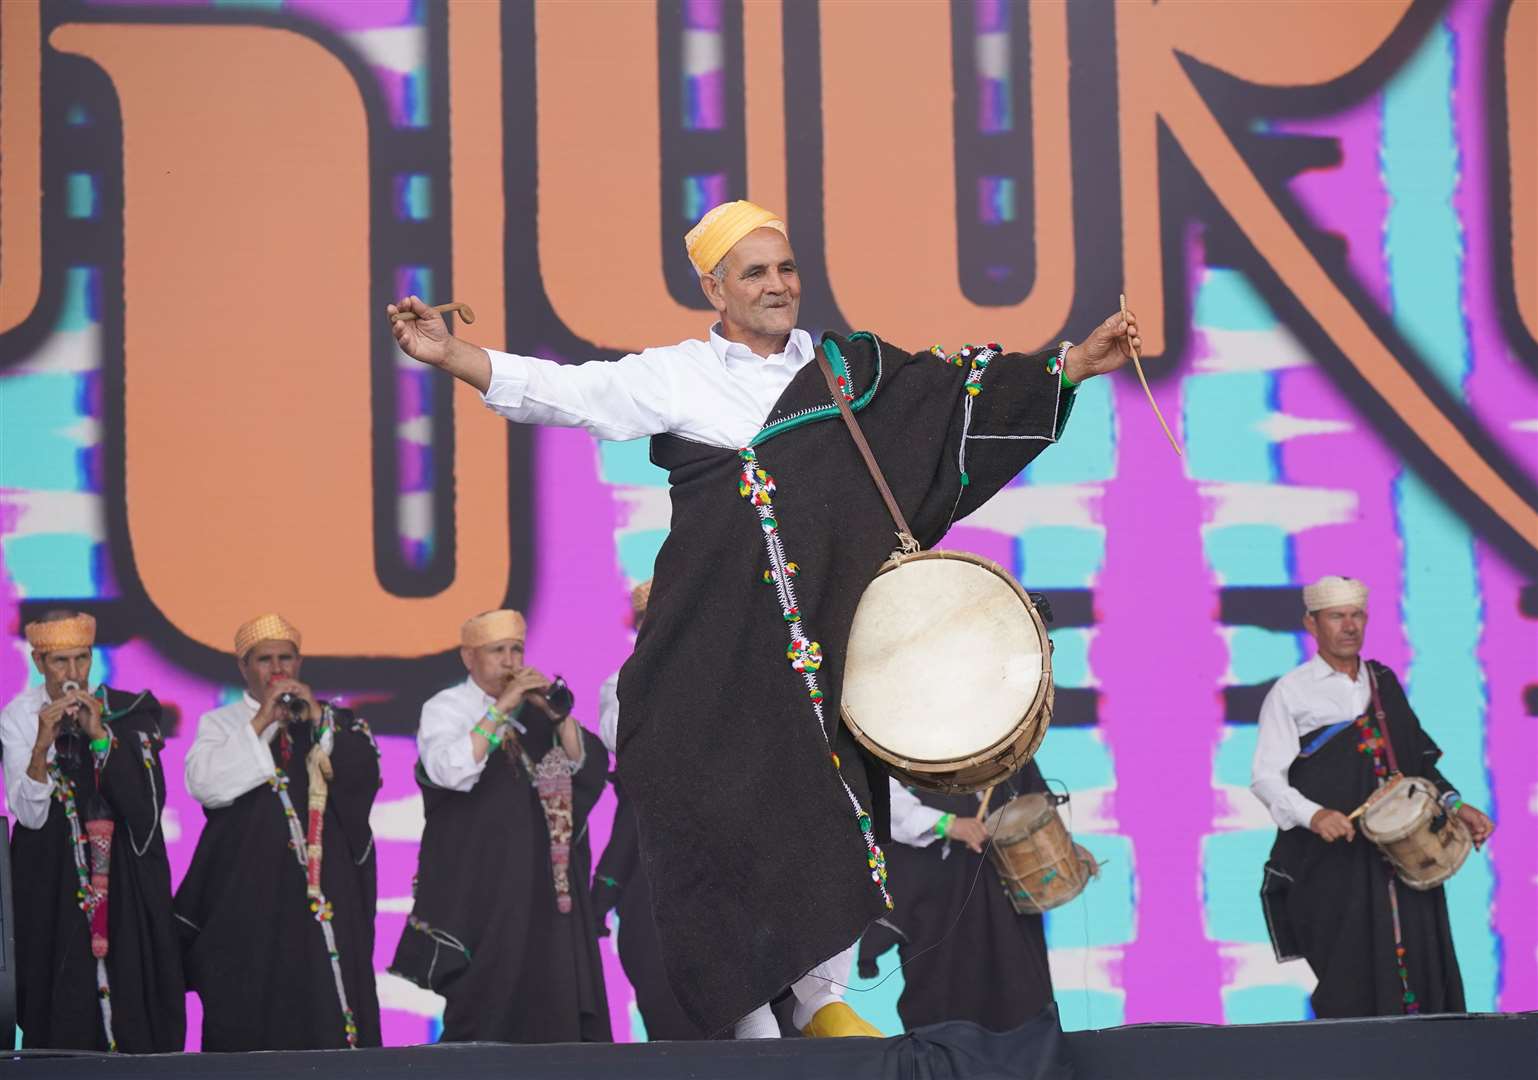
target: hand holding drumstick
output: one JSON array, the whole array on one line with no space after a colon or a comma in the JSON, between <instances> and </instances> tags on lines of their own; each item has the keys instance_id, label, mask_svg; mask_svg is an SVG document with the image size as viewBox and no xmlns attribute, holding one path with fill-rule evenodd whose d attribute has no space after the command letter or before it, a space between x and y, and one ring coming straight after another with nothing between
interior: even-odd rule
<instances>
[{"instance_id":1,"label":"hand holding drumstick","mask_svg":"<svg viewBox=\"0 0 1538 1080\"><path fill-rule=\"evenodd\" d=\"M414 359L442 370L468 383L484 394L489 387L491 375L490 358L484 350L461 340L451 333L443 316L446 311L457 311L466 323L474 321L474 314L467 305L457 303L431 307L415 296L409 296L387 306L392 332L400 349Z\"/></svg>"}]
</instances>

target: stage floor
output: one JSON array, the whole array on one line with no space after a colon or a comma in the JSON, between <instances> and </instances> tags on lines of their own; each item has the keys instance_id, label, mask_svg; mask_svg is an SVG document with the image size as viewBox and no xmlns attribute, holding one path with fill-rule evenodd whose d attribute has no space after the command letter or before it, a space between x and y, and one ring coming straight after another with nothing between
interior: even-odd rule
<instances>
[{"instance_id":1,"label":"stage floor","mask_svg":"<svg viewBox=\"0 0 1538 1080\"><path fill-rule=\"evenodd\" d=\"M1115 1080L1181 1078L1252 1080L1463 1080L1511 1080L1538 1076L1538 1013L1504 1015L1446 1016L1243 1026L1146 1025L1060 1035L1051 1024L1029 1025L1015 1032L995 1036L968 1024L942 1024L888 1040L785 1040L749 1043L729 1042L519 1046L492 1044L445 1045L371 1050L125 1057L28 1053L16 1056L7 1067L7 1080L91 1080L312 1077L334 1080L437 1080L441 1078L500 1078L577 1080L581 1078L698 1078L712 1080L785 1077L839 1080L978 1078Z\"/></svg>"}]
</instances>

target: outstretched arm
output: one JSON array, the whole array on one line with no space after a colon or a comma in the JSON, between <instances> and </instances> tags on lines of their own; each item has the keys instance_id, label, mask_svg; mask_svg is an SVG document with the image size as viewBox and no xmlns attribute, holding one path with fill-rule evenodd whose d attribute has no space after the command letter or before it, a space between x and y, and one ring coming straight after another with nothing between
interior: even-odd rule
<instances>
[{"instance_id":1,"label":"outstretched arm","mask_svg":"<svg viewBox=\"0 0 1538 1080\"><path fill-rule=\"evenodd\" d=\"M401 312L408 312L417 316L413 321L391 321L392 331L401 350L417 360L443 370L485 394L490 386L492 370L489 356L485 350L465 342L451 334L442 315L415 296L408 296L396 304L387 305L387 313L392 316Z\"/></svg>"}]
</instances>

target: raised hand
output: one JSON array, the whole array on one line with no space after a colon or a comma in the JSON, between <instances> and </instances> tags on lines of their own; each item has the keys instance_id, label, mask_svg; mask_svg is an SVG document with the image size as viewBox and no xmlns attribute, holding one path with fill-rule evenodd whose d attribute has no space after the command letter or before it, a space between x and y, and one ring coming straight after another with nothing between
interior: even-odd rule
<instances>
[{"instance_id":1,"label":"raised hand","mask_svg":"<svg viewBox=\"0 0 1538 1080\"><path fill-rule=\"evenodd\" d=\"M1064 360L1064 372L1070 381L1078 383L1093 376L1116 370L1132 359L1134 348L1141 355L1142 346L1135 315L1118 311L1099 324L1085 341L1070 348Z\"/></svg>"},{"instance_id":2,"label":"raised hand","mask_svg":"<svg viewBox=\"0 0 1538 1080\"><path fill-rule=\"evenodd\" d=\"M387 314L392 316L400 312L409 312L416 316L415 320L403 321L390 320L392 331L400 349L408 355L422 362L441 367L447 362L453 337L442 315L413 295L387 306Z\"/></svg>"}]
</instances>

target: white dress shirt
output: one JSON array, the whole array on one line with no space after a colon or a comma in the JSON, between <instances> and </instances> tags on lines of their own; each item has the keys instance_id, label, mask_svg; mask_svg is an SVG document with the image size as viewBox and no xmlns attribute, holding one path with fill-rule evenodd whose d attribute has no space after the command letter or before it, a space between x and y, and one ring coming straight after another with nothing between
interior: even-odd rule
<instances>
[{"instance_id":1,"label":"white dress shirt","mask_svg":"<svg viewBox=\"0 0 1538 1080\"><path fill-rule=\"evenodd\" d=\"M497 699L483 690L468 676L464 681L437 693L424 704L421 712L417 740L420 760L430 781L438 787L463 792L472 790L490 758L489 752L477 762L470 733ZM514 721L515 726L522 732L523 727Z\"/></svg>"},{"instance_id":2,"label":"white dress shirt","mask_svg":"<svg viewBox=\"0 0 1538 1080\"><path fill-rule=\"evenodd\" d=\"M599 738L611 755L617 755L617 729L619 713L619 705L617 697L617 686L619 673L615 672L601 684L599 692Z\"/></svg>"},{"instance_id":3,"label":"white dress shirt","mask_svg":"<svg viewBox=\"0 0 1538 1080\"><path fill-rule=\"evenodd\" d=\"M1313 658L1277 679L1260 709L1256 749L1253 760L1251 789L1267 808L1281 830L1308 826L1321 807L1290 785L1286 774L1298 756L1302 737L1335 723L1357 718L1365 712L1371 695L1365 661L1359 662L1355 680L1338 671L1316 654Z\"/></svg>"},{"instance_id":4,"label":"white dress shirt","mask_svg":"<svg viewBox=\"0 0 1538 1080\"><path fill-rule=\"evenodd\" d=\"M244 794L270 781L278 772L270 748L280 729L278 722L271 724L258 736L251 724L261 705L248 691L239 700L201 715L195 740L185 759L184 772L188 793L208 810L227 807ZM329 753L334 742L334 734L327 728L320 745Z\"/></svg>"},{"instance_id":5,"label":"white dress shirt","mask_svg":"<svg viewBox=\"0 0 1538 1080\"><path fill-rule=\"evenodd\" d=\"M910 791L894 778L889 777L891 834L893 841L917 848L925 848L941 838L935 833L935 826L943 815L942 811L925 805Z\"/></svg>"},{"instance_id":6,"label":"white dress shirt","mask_svg":"<svg viewBox=\"0 0 1538 1080\"><path fill-rule=\"evenodd\" d=\"M0 713L0 741L3 745L4 772L7 802L13 817L20 826L39 830L46 823L54 784L51 776L41 783L26 775L39 730L39 713L49 700L45 686L40 684L22 691ZM54 746L48 746L45 759L51 763L55 756Z\"/></svg>"},{"instance_id":7,"label":"white dress shirt","mask_svg":"<svg viewBox=\"0 0 1538 1080\"><path fill-rule=\"evenodd\" d=\"M565 365L538 358L487 350L493 372L484 399L490 409L515 422L585 428L598 439L621 441L667 433L714 446L735 449L746 445L759 431L791 379L814 357L812 339L805 330L793 329L784 352L760 358L744 345L720 337L719 324L711 329L708 341L688 340L674 346L653 348L614 361Z\"/></svg>"}]
</instances>

